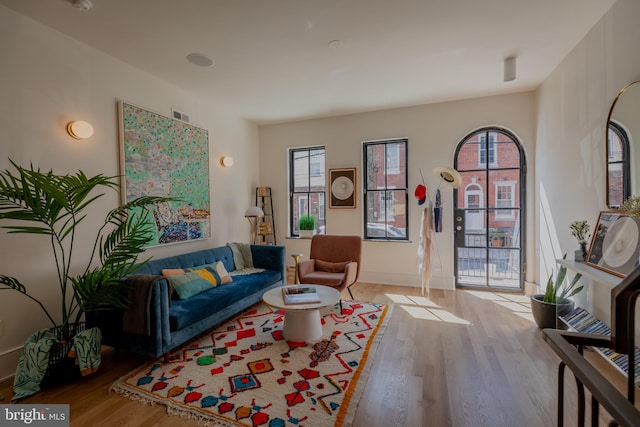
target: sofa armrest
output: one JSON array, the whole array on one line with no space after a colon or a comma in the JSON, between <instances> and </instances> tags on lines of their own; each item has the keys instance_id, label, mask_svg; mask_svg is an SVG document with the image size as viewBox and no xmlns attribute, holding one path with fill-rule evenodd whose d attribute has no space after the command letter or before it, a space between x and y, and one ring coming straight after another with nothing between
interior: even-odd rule
<instances>
[{"instance_id":1,"label":"sofa armrest","mask_svg":"<svg viewBox=\"0 0 640 427\"><path fill-rule=\"evenodd\" d=\"M284 246L268 245L251 245L251 250L253 259L254 267L259 268L263 268L267 270L280 271L281 273L281 279L284 283L286 280L286 249Z\"/></svg>"},{"instance_id":2,"label":"sofa armrest","mask_svg":"<svg viewBox=\"0 0 640 427\"><path fill-rule=\"evenodd\" d=\"M303 260L299 261L298 266L298 272L299 278L301 278L315 271L315 259L306 259L308 260Z\"/></svg>"},{"instance_id":3,"label":"sofa armrest","mask_svg":"<svg viewBox=\"0 0 640 427\"><path fill-rule=\"evenodd\" d=\"M84 313L88 327L99 327L103 335L103 344L130 351L155 357L164 353L166 348L171 344L171 339L169 319L169 300L168 283L165 278L160 277L151 285L151 295L149 307L150 321L150 335L128 334L124 332L123 325L124 309L102 310Z\"/></svg>"}]
</instances>

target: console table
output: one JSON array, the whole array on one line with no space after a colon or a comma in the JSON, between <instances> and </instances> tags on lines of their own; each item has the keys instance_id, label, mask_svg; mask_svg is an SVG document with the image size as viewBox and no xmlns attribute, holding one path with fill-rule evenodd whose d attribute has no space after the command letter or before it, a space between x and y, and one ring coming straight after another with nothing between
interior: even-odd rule
<instances>
[{"instance_id":1,"label":"console table","mask_svg":"<svg viewBox=\"0 0 640 427\"><path fill-rule=\"evenodd\" d=\"M584 347L609 349L621 356L625 354L628 360L636 360L635 333L635 311L636 301L640 295L640 268L636 268L625 279L612 279L596 271L587 265L569 264L564 259L562 264L577 271L581 271L588 279L599 281L592 288L606 288L607 283L613 286L606 301L610 303L611 311L608 317L611 323L609 336L596 333L586 333L565 331L553 329L543 329L543 336L545 340L561 359L558 378L558 414L557 425L562 427L564 414L564 372L566 366L571 370L575 378L578 391L578 425L584 425L585 417L585 386L591 393L591 425L598 425L599 406L603 406L615 421L609 425L626 426L640 426L640 411L635 407L636 375L636 363L627 364L627 396L621 393L599 372L583 358ZM601 332L604 327L594 322L592 332ZM581 324L580 319L576 318L576 324ZM604 281L605 285L597 286ZM582 313L574 313L575 317Z\"/></svg>"}]
</instances>

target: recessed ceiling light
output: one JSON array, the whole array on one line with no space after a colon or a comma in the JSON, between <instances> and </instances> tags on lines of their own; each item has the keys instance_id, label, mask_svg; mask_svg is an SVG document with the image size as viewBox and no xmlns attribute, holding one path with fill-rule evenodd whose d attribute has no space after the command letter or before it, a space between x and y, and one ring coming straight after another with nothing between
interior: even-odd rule
<instances>
[{"instance_id":1,"label":"recessed ceiling light","mask_svg":"<svg viewBox=\"0 0 640 427\"><path fill-rule=\"evenodd\" d=\"M82 11L86 11L91 9L93 5L91 1L89 0L72 0L72 5L76 8Z\"/></svg>"},{"instance_id":2,"label":"recessed ceiling light","mask_svg":"<svg viewBox=\"0 0 640 427\"><path fill-rule=\"evenodd\" d=\"M339 40L335 39L337 40L332 40L328 42L328 46L331 48L336 49L342 48L344 44L345 43L340 40Z\"/></svg>"},{"instance_id":3,"label":"recessed ceiling light","mask_svg":"<svg viewBox=\"0 0 640 427\"><path fill-rule=\"evenodd\" d=\"M197 66L204 67L209 67L215 64L214 60L206 55L205 54L197 53L192 53L187 55L186 59L191 63Z\"/></svg>"}]
</instances>

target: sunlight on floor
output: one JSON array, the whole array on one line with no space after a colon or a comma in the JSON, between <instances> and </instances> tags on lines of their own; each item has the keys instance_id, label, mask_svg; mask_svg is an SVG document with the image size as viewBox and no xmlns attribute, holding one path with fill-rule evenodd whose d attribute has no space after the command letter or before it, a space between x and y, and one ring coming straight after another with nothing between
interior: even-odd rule
<instances>
[{"instance_id":1,"label":"sunlight on floor","mask_svg":"<svg viewBox=\"0 0 640 427\"><path fill-rule=\"evenodd\" d=\"M386 294L387 297L397 304L413 317L419 319L469 325L469 322L452 314L443 309L438 305L429 299L425 297L394 294Z\"/></svg>"},{"instance_id":2,"label":"sunlight on floor","mask_svg":"<svg viewBox=\"0 0 640 427\"><path fill-rule=\"evenodd\" d=\"M500 293L484 291L473 291L467 290L466 292L478 298L491 301L509 310L514 314L531 322L534 322L533 316L531 310L530 298L524 295L505 293Z\"/></svg>"}]
</instances>

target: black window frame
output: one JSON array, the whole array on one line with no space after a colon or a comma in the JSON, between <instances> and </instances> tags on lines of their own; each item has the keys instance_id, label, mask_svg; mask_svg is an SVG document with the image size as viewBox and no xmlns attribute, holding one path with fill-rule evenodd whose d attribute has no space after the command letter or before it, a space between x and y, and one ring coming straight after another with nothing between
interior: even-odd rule
<instances>
[{"instance_id":1,"label":"black window frame","mask_svg":"<svg viewBox=\"0 0 640 427\"><path fill-rule=\"evenodd\" d=\"M608 124L607 133L612 132L616 134L622 145L622 160L616 161L611 161L610 148L611 142L607 135L606 177L607 187L607 205L611 208L619 208L619 205L611 203L611 197L609 177L611 165L620 164L622 165L622 182L623 186L622 191L622 202L626 201L631 195L631 183L630 160L630 145L627 133L622 126L613 121L609 121Z\"/></svg>"},{"instance_id":2,"label":"black window frame","mask_svg":"<svg viewBox=\"0 0 640 427\"><path fill-rule=\"evenodd\" d=\"M409 191L408 187L409 183L408 170L408 138L396 138L392 139L367 141L363 142L363 197L363 240L372 241L409 241ZM389 229L390 225L385 216L384 227L385 237L375 236L369 236L368 231L368 201L369 193L379 194L383 192L382 199L386 202L388 198L387 192L404 191L404 196L405 210L404 214L405 218L405 233L404 237L389 236ZM387 153L387 146L394 144L404 144L404 160L405 170L404 177L405 187L389 187L387 184L387 174L385 171L385 183L384 188L378 189L373 189L367 188L369 181L368 177L369 169L369 160L367 154L367 147L378 145L385 145L385 154L384 158L386 171Z\"/></svg>"},{"instance_id":3,"label":"black window frame","mask_svg":"<svg viewBox=\"0 0 640 427\"><path fill-rule=\"evenodd\" d=\"M326 146L313 146L309 147L297 147L289 149L289 237L299 237L298 226L295 216L296 201L296 195L307 194L307 210L305 214L309 213L308 207L311 194L320 194L324 201L320 218L316 218L317 221L323 221L326 227L326 166L323 171L325 176L323 183L323 191L311 191L311 176L318 176L312 173L311 160L311 151L322 150L326 162ZM294 157L295 153L304 152L308 152L308 191L295 191L295 180Z\"/></svg>"}]
</instances>

